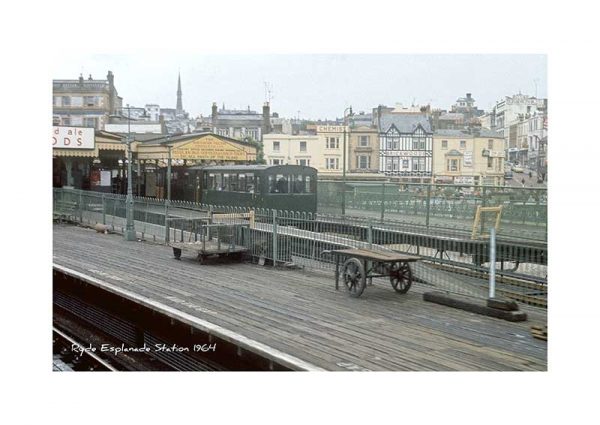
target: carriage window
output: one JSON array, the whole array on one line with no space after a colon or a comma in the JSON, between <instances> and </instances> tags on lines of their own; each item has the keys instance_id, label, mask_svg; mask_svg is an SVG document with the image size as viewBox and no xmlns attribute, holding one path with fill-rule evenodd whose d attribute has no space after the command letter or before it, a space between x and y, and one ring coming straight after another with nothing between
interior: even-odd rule
<instances>
[{"instance_id":1,"label":"carriage window","mask_svg":"<svg viewBox=\"0 0 600 425\"><path fill-rule=\"evenodd\" d=\"M305 193L305 184L302 175L295 175L297 176L292 176L293 180L293 184L292 189L293 189L293 193Z\"/></svg>"},{"instance_id":2,"label":"carriage window","mask_svg":"<svg viewBox=\"0 0 600 425\"><path fill-rule=\"evenodd\" d=\"M214 185L212 188L214 190L221 191L223 186L223 175L219 173L214 175L215 176Z\"/></svg>"},{"instance_id":3,"label":"carriage window","mask_svg":"<svg viewBox=\"0 0 600 425\"><path fill-rule=\"evenodd\" d=\"M240 191L239 182L239 178L237 174L231 174L230 177L230 184L229 191L237 192Z\"/></svg>"},{"instance_id":4,"label":"carriage window","mask_svg":"<svg viewBox=\"0 0 600 425\"><path fill-rule=\"evenodd\" d=\"M311 176L309 176L307 175L305 179L305 189L307 193L311 193L314 192L314 191L311 184Z\"/></svg>"},{"instance_id":5,"label":"carriage window","mask_svg":"<svg viewBox=\"0 0 600 425\"><path fill-rule=\"evenodd\" d=\"M255 191L255 187L254 174L250 173L245 175L245 180L246 180L244 192L254 193Z\"/></svg>"},{"instance_id":6,"label":"carriage window","mask_svg":"<svg viewBox=\"0 0 600 425\"><path fill-rule=\"evenodd\" d=\"M268 178L268 189L269 193L275 193L276 188L275 187L275 180L273 175L269 175Z\"/></svg>"},{"instance_id":7,"label":"carriage window","mask_svg":"<svg viewBox=\"0 0 600 425\"><path fill-rule=\"evenodd\" d=\"M231 179L229 174L223 174L223 178L221 190L224 191L230 191L230 185Z\"/></svg>"},{"instance_id":8,"label":"carriage window","mask_svg":"<svg viewBox=\"0 0 600 425\"><path fill-rule=\"evenodd\" d=\"M288 193L288 181L287 177L281 174L277 174L275 178L276 183L275 184L275 193Z\"/></svg>"}]
</instances>

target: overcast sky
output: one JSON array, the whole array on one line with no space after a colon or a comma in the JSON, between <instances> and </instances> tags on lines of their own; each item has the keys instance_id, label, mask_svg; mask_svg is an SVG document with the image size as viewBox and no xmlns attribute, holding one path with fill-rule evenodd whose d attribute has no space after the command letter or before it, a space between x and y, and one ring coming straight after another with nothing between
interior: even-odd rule
<instances>
[{"instance_id":1,"label":"overcast sky","mask_svg":"<svg viewBox=\"0 0 600 425\"><path fill-rule=\"evenodd\" d=\"M333 119L342 115L345 108L352 105L355 112L367 111L380 104L391 106L397 103L409 104L428 104L448 110L457 98L471 92L478 107L487 110L504 96L519 93L536 95L547 98L547 59L545 55L507 55L503 54L483 55L396 55L330 54L308 55L206 55L157 51L142 51L138 53L110 55L73 55L53 63L52 74L54 79L76 79L82 72L84 77L105 78L108 70L114 72L116 89L126 105L143 106L148 103L157 103L162 107L174 108L176 104L177 76L181 71L183 106L192 116L210 115L212 101L231 109L250 108L259 112L266 98L265 81L272 87L271 99L272 111L286 117Z\"/></svg>"}]
</instances>

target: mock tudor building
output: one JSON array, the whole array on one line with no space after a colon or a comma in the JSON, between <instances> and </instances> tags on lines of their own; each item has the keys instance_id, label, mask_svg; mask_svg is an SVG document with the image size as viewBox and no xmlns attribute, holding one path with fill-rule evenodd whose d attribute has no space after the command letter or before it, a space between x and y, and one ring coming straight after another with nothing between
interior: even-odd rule
<instances>
[{"instance_id":1,"label":"mock tudor building","mask_svg":"<svg viewBox=\"0 0 600 425\"><path fill-rule=\"evenodd\" d=\"M430 182L432 177L432 131L430 121L427 114L404 114L382 113L377 116L379 135L379 173L389 176L399 177L401 181L421 183Z\"/></svg>"}]
</instances>

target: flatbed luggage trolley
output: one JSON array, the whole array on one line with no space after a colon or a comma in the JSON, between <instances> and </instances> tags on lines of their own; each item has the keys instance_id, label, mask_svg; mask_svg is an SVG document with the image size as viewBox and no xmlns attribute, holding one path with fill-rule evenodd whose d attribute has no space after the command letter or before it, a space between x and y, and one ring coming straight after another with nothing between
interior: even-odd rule
<instances>
[{"instance_id":1,"label":"flatbed luggage trolley","mask_svg":"<svg viewBox=\"0 0 600 425\"><path fill-rule=\"evenodd\" d=\"M369 279L371 285L373 277L385 277L389 276L391 285L397 293L406 293L410 288L412 284L412 272L409 263L418 261L420 257L407 255L394 252L390 252L362 249L341 249L339 250L331 250L323 252L332 254L335 258L336 267L335 272L335 289L339 290L339 285L340 275L351 296L358 297L362 294L366 286L366 279ZM343 262L340 270L340 264L342 260Z\"/></svg>"}]
</instances>

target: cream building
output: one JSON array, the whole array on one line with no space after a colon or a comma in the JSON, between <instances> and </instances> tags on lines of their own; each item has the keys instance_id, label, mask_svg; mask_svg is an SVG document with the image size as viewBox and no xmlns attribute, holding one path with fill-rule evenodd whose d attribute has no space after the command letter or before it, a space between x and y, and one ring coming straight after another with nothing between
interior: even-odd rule
<instances>
[{"instance_id":1,"label":"cream building","mask_svg":"<svg viewBox=\"0 0 600 425\"><path fill-rule=\"evenodd\" d=\"M351 131L348 139L349 143L348 147L349 153L349 157L348 172L353 173L378 173L379 169L379 141L377 129L367 126L358 126L356 127L351 127Z\"/></svg>"},{"instance_id":2,"label":"cream building","mask_svg":"<svg viewBox=\"0 0 600 425\"><path fill-rule=\"evenodd\" d=\"M319 174L339 175L343 174L344 166L344 136L346 139L346 173L349 169L350 154L348 154L349 140L349 130L347 126L329 125L318 125L316 129L316 133L319 140L318 146L319 150L314 153L317 157L321 158L319 165L314 167L318 169Z\"/></svg>"},{"instance_id":3,"label":"cream building","mask_svg":"<svg viewBox=\"0 0 600 425\"><path fill-rule=\"evenodd\" d=\"M315 135L296 135L271 133L263 135L263 150L265 162L270 165L299 165L310 166L319 169L324 163L322 153L321 139Z\"/></svg>"},{"instance_id":4,"label":"cream building","mask_svg":"<svg viewBox=\"0 0 600 425\"><path fill-rule=\"evenodd\" d=\"M474 129L470 130L437 130L433 136L433 177L435 183L475 185L504 185L504 139L499 133L486 129Z\"/></svg>"}]
</instances>

